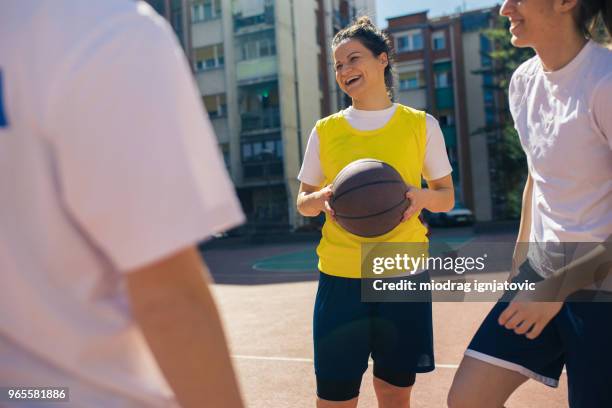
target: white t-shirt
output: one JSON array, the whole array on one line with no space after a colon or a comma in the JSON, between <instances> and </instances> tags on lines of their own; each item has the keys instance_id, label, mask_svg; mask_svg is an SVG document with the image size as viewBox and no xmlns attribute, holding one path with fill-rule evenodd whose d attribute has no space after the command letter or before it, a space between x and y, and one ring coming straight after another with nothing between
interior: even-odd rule
<instances>
[{"instance_id":1,"label":"white t-shirt","mask_svg":"<svg viewBox=\"0 0 612 408\"><path fill-rule=\"evenodd\" d=\"M6 119L0 122L0 374L2 386L70 386L71 406L165 407L174 405L174 398L130 313L125 287L125 273L158 260L244 220L185 57L169 25L145 3L122 0L20 0L0 3L0 76L2 95L0 105Z\"/></svg>"},{"instance_id":2,"label":"white t-shirt","mask_svg":"<svg viewBox=\"0 0 612 408\"><path fill-rule=\"evenodd\" d=\"M590 41L570 63L561 69L553 72L545 72L537 56L522 64L513 75L510 85L509 98L511 111L523 148L526 152L529 170L534 182L530 241L539 243L531 246L529 258L534 268L545 277L551 274L561 264L567 261L567 252L560 243L591 242L603 242L612 232L612 110L612 51ZM573 256L580 256L580 248ZM557 250L560 258L555 259Z\"/></svg>"},{"instance_id":3,"label":"white t-shirt","mask_svg":"<svg viewBox=\"0 0 612 408\"><path fill-rule=\"evenodd\" d=\"M443 135L437 120L432 115L426 114L426 150L423 171L423 175L426 180L435 180L451 174L452 170L447 154ZM315 126L310 134L301 169L297 179L304 183L315 186L319 186L325 181L320 161L319 150L319 138ZM372 111L358 110L351 106L343 111L343 114L353 128L366 131L382 128L391 118L398 107L395 102L391 107L383 110Z\"/></svg>"}]
</instances>

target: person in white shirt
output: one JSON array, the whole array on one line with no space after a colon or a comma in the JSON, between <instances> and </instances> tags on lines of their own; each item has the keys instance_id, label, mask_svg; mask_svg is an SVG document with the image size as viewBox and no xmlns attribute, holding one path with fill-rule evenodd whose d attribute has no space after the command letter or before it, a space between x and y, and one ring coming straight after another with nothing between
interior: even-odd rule
<instances>
[{"instance_id":1,"label":"person in white shirt","mask_svg":"<svg viewBox=\"0 0 612 408\"><path fill-rule=\"evenodd\" d=\"M524 192L522 214L513 264L520 265L513 278L539 281L534 294L516 293L496 304L470 343L456 375L448 397L449 407L502 407L513 392L530 378L556 388L564 365L567 371L570 408L612 407L612 348L612 301L610 280L612 220L612 51L594 42L591 35L594 21L600 18L612 33L612 4L603 0L506 0L499 13L509 19L513 46L534 48L537 55L520 66L512 76L509 91L510 108L528 163L528 178ZM588 302L598 298L608 302Z\"/></svg>"},{"instance_id":2,"label":"person in white shirt","mask_svg":"<svg viewBox=\"0 0 612 408\"><path fill-rule=\"evenodd\" d=\"M122 0L21 0L0 3L0 289L0 387L69 387L70 407L243 407L215 303L207 283L207 272L195 245L204 238L243 222L244 218L218 149L211 124L207 118L184 55L169 25L145 3Z\"/></svg>"}]
</instances>

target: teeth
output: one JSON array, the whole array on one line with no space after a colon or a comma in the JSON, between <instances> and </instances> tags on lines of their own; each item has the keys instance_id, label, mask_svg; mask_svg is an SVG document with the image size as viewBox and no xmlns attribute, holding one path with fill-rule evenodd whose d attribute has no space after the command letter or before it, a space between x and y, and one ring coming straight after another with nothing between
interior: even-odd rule
<instances>
[{"instance_id":1,"label":"teeth","mask_svg":"<svg viewBox=\"0 0 612 408\"><path fill-rule=\"evenodd\" d=\"M345 83L346 84L348 85L349 84L355 80L359 79L359 76L353 76L355 77L351 77L346 80Z\"/></svg>"}]
</instances>

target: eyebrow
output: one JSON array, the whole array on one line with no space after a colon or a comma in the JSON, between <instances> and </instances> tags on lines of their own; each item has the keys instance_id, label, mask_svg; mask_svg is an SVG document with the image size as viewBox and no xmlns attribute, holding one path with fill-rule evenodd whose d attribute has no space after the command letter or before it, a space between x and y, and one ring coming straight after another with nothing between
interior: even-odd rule
<instances>
[{"instance_id":1,"label":"eyebrow","mask_svg":"<svg viewBox=\"0 0 612 408\"><path fill-rule=\"evenodd\" d=\"M360 53L360 51L354 51L350 53L347 57L347 59L351 57L354 54ZM339 63L338 61L335 65L335 67L337 67Z\"/></svg>"}]
</instances>

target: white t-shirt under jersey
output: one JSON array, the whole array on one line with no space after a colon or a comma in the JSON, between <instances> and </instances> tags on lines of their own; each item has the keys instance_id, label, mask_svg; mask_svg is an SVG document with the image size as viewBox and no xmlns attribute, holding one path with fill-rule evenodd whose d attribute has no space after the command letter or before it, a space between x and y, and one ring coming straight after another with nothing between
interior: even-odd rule
<instances>
[{"instance_id":1,"label":"white t-shirt under jersey","mask_svg":"<svg viewBox=\"0 0 612 408\"><path fill-rule=\"evenodd\" d=\"M603 242L612 232L612 52L590 40L576 57L566 66L554 72L545 72L537 56L522 64L512 76L509 94L510 107L523 148L526 153L530 172L534 182L533 193L531 236L530 241L539 243L531 246L529 258L534 268L543 276L547 276L561 264L568 261L567 248L555 261L555 254L561 243L588 242ZM580 255L580 249L573 248L573 257Z\"/></svg>"},{"instance_id":2,"label":"white t-shirt under jersey","mask_svg":"<svg viewBox=\"0 0 612 408\"><path fill-rule=\"evenodd\" d=\"M452 172L452 168L449 162L443 135L437 120L429 114L426 117L426 150L423 171L423 175L426 180L435 180L446 176ZM298 178L303 183L315 186L319 186L325 181L320 161L319 150L319 137L315 127L310 134L302 166ZM343 115L347 119L351 126L359 130L367 131L382 128L391 119L397 108L397 103L386 109L374 111L357 110L351 106L343 111Z\"/></svg>"},{"instance_id":3,"label":"white t-shirt under jersey","mask_svg":"<svg viewBox=\"0 0 612 408\"><path fill-rule=\"evenodd\" d=\"M131 314L125 289L125 274L193 244L214 233L239 223L244 219L184 54L168 24L145 3L126 0L20 0L0 3L0 201L0 386L69 386L71 407L171 407L176 402Z\"/></svg>"}]
</instances>

